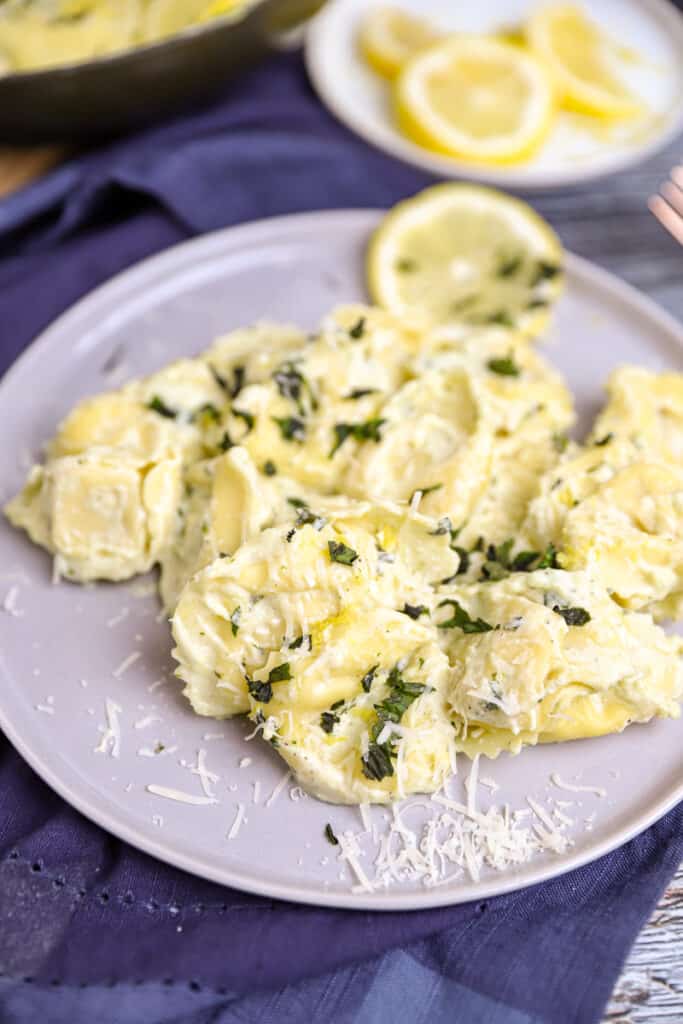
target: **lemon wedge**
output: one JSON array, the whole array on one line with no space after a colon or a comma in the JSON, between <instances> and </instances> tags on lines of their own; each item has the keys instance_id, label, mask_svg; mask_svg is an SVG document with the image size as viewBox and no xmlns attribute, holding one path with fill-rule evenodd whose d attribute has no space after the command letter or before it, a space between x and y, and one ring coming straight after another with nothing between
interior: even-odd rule
<instances>
[{"instance_id":1,"label":"lemon wedge","mask_svg":"<svg viewBox=\"0 0 683 1024\"><path fill-rule=\"evenodd\" d=\"M518 47L496 40L470 36L448 39L435 45L408 61L397 79L395 97L399 126L410 139L427 148L472 161L506 163L520 161L530 156L544 140L550 125L553 109L553 92L551 82L541 63Z\"/></svg>"},{"instance_id":2,"label":"lemon wedge","mask_svg":"<svg viewBox=\"0 0 683 1024\"><path fill-rule=\"evenodd\" d=\"M379 74L388 78L394 78L409 58L436 41L440 35L427 21L416 17L399 8L388 6L380 6L372 9L365 17L360 28L358 40L360 50L367 63Z\"/></svg>"},{"instance_id":3,"label":"lemon wedge","mask_svg":"<svg viewBox=\"0 0 683 1024\"><path fill-rule=\"evenodd\" d=\"M527 27L527 37L532 50L546 65L555 83L559 101L568 109L605 118L615 118L632 116L642 113L642 106L614 74L609 63L610 54L614 52L614 47L598 26L588 19L580 7L572 3L540 8L531 18Z\"/></svg>"},{"instance_id":4,"label":"lemon wedge","mask_svg":"<svg viewBox=\"0 0 683 1024\"><path fill-rule=\"evenodd\" d=\"M435 185L392 208L372 236L367 255L367 282L373 301L396 314L427 326L458 323L472 328L487 325L500 325L528 337L540 333L547 324L551 306L562 289L562 246L551 227L527 204L491 188L461 183Z\"/></svg>"}]
</instances>

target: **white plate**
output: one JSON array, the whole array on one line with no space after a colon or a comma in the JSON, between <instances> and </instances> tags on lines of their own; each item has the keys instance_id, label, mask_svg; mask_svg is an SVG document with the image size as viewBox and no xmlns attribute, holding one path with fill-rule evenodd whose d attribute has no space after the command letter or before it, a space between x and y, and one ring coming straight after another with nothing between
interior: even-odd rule
<instances>
[{"instance_id":1,"label":"white plate","mask_svg":"<svg viewBox=\"0 0 683 1024\"><path fill-rule=\"evenodd\" d=\"M480 786L480 807L504 800L523 808L526 795L575 799L573 845L563 856L545 855L509 873L486 872L476 884L465 876L434 890L415 884L363 895L351 892L352 879L322 835L328 821L336 831L360 827L359 811L306 799L292 800L288 784L269 808L264 803L285 773L275 752L260 741L244 742L250 726L242 720L220 723L194 716L171 675L170 638L153 596L140 597L139 583L85 587L51 583L49 558L3 520L0 524L0 605L8 596L19 614L0 613L0 726L43 779L84 814L123 839L172 864L228 885L276 897L343 907L398 909L433 906L485 897L541 881L597 857L636 834L683 797L683 721L635 726L618 736L527 750L516 758L504 756L481 769L502 787L493 797ZM339 211L284 217L224 231L179 246L136 266L94 292L53 324L14 365L0 386L0 431L7 455L3 499L20 486L27 463L75 400L203 348L220 332L267 316L312 327L334 303L364 297L362 251L379 214L371 211ZM560 305L549 357L567 376L585 423L601 399L601 383L614 363L629 360L656 368L683 367L683 332L669 317L628 287L592 265L569 256L567 292ZM194 762L199 748L206 748L208 768L221 777L214 786L219 803L206 807L171 802L145 791L151 782L201 796L200 779L178 761ZM96 753L107 697L122 707L120 757ZM606 788L606 797L559 793L549 782L550 773ZM241 801L248 817L233 841L225 838ZM178 750L149 758L138 753L158 740ZM134 650L141 656L117 677L115 671ZM372 819L380 825L387 811L374 807ZM251 803L257 780L262 795L258 804ZM454 780L453 793L462 793L461 779Z\"/></svg>"},{"instance_id":2,"label":"white plate","mask_svg":"<svg viewBox=\"0 0 683 1024\"><path fill-rule=\"evenodd\" d=\"M639 53L643 62L626 64L625 80L652 110L652 117L635 128L626 123L608 135L597 119L564 113L559 116L550 136L537 155L523 164L497 168L469 163L432 153L410 142L395 127L390 106L390 89L386 82L367 67L358 53L356 37L361 19L372 5L382 6L387 0L331 0L307 30L306 58L310 77L321 99L340 120L367 141L394 156L445 178L463 177L509 188L546 190L580 184L639 162L663 146L683 129L683 16L666 0L582 0L582 5L594 20L603 25L610 36ZM535 0L482 0L468 4L455 4L450 0L390 0L400 6L430 20L446 31L489 32L521 23L535 5Z\"/></svg>"}]
</instances>

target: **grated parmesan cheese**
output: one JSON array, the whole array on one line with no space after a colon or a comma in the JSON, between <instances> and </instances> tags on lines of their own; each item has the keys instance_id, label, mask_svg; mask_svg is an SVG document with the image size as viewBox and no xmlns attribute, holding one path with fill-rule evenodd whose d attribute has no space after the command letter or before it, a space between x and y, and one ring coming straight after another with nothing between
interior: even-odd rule
<instances>
[{"instance_id":1,"label":"grated parmesan cheese","mask_svg":"<svg viewBox=\"0 0 683 1024\"><path fill-rule=\"evenodd\" d=\"M580 785L567 782L561 779L557 773L552 773L550 777L552 783L558 788L569 792L580 793L591 793L600 798L607 796L607 791L602 787L587 785Z\"/></svg>"},{"instance_id":2,"label":"grated parmesan cheese","mask_svg":"<svg viewBox=\"0 0 683 1024\"><path fill-rule=\"evenodd\" d=\"M99 744L94 748L94 752L103 753L109 752L110 756L116 758L120 757L121 734L118 716L122 713L122 708L114 701L106 697L105 704L106 726L100 728L102 735Z\"/></svg>"},{"instance_id":3,"label":"grated parmesan cheese","mask_svg":"<svg viewBox=\"0 0 683 1024\"><path fill-rule=\"evenodd\" d=\"M201 806L204 805L217 804L218 800L214 797L198 796L174 789L154 784L149 784L144 788L152 794L173 801L188 804Z\"/></svg>"},{"instance_id":4,"label":"grated parmesan cheese","mask_svg":"<svg viewBox=\"0 0 683 1024\"><path fill-rule=\"evenodd\" d=\"M112 671L112 675L116 678L120 678L127 670L141 658L141 652L137 651L133 651Z\"/></svg>"},{"instance_id":5,"label":"grated parmesan cheese","mask_svg":"<svg viewBox=\"0 0 683 1024\"><path fill-rule=\"evenodd\" d=\"M23 616L24 612L16 606L16 601L19 594L19 589L17 585L12 585L8 591L4 599L2 606L3 611L13 617L19 617Z\"/></svg>"},{"instance_id":6,"label":"grated parmesan cheese","mask_svg":"<svg viewBox=\"0 0 683 1024\"><path fill-rule=\"evenodd\" d=\"M237 806L237 811L231 827L227 835L227 840L234 840L237 836L242 825L245 819L245 803L239 802Z\"/></svg>"}]
</instances>

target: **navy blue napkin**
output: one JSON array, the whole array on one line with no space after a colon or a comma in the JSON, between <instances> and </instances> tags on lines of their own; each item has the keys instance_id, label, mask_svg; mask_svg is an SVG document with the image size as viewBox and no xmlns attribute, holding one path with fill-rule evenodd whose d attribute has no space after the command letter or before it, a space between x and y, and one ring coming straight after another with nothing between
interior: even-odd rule
<instances>
[{"instance_id":1,"label":"navy blue napkin","mask_svg":"<svg viewBox=\"0 0 683 1024\"><path fill-rule=\"evenodd\" d=\"M386 914L315 909L262 899L205 882L164 865L118 841L80 816L38 780L5 739L0 737L0 1019L9 1021L88 1022L253 1021L458 1024L588 1024L598 1021L626 953L683 854L683 808L679 808L625 847L585 868L545 885L485 902L421 912ZM427 176L383 156L349 134L320 107L309 88L298 54L274 58L212 107L86 153L0 206L0 370L4 370L40 329L87 291L130 263L202 231L262 216L327 207L388 205L430 182ZM673 257L668 241L636 214L629 189L616 187L611 201L632 206L640 238L658 249L665 266ZM597 191L581 205L597 217L604 198ZM550 198L544 209L562 221L565 200ZM565 235L575 242L576 217L564 218Z\"/></svg>"}]
</instances>

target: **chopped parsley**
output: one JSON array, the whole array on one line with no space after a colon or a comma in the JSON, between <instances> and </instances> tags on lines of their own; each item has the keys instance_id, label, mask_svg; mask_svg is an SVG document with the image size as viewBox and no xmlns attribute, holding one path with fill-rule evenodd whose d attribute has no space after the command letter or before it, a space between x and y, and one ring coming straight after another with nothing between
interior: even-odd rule
<instances>
[{"instance_id":1,"label":"chopped parsley","mask_svg":"<svg viewBox=\"0 0 683 1024\"><path fill-rule=\"evenodd\" d=\"M565 452L569 443L569 439L567 435L560 432L554 432L552 436L552 443L555 450L559 455Z\"/></svg>"},{"instance_id":2,"label":"chopped parsley","mask_svg":"<svg viewBox=\"0 0 683 1024\"><path fill-rule=\"evenodd\" d=\"M562 606L555 603L552 607L552 611L562 617L568 626L583 626L591 620L591 615L587 610L580 607L572 607Z\"/></svg>"},{"instance_id":3,"label":"chopped parsley","mask_svg":"<svg viewBox=\"0 0 683 1024\"><path fill-rule=\"evenodd\" d=\"M327 823L324 830L324 834L328 842L332 845L339 845L339 841L332 828L331 824Z\"/></svg>"},{"instance_id":4,"label":"chopped parsley","mask_svg":"<svg viewBox=\"0 0 683 1024\"><path fill-rule=\"evenodd\" d=\"M306 411L303 400L305 394L308 398L311 410L318 410L318 401L310 384L298 368L291 362L286 362L273 375L280 394L284 397L295 402L300 415L305 417Z\"/></svg>"},{"instance_id":5,"label":"chopped parsley","mask_svg":"<svg viewBox=\"0 0 683 1024\"><path fill-rule=\"evenodd\" d=\"M347 438L352 437L359 442L370 441L377 443L381 441L380 427L387 421L383 418L373 418L360 423L338 423L334 425L335 442L328 457L332 458Z\"/></svg>"},{"instance_id":6,"label":"chopped parsley","mask_svg":"<svg viewBox=\"0 0 683 1024\"><path fill-rule=\"evenodd\" d=\"M271 670L266 681L253 680L246 676L248 689L251 696L260 703L268 703L272 698L272 684L276 682L289 680L291 679L290 665L287 661Z\"/></svg>"},{"instance_id":7,"label":"chopped parsley","mask_svg":"<svg viewBox=\"0 0 683 1024\"><path fill-rule=\"evenodd\" d=\"M235 446L235 442L232 439L228 431L225 431L221 439L218 444L218 449L223 452L225 452Z\"/></svg>"},{"instance_id":8,"label":"chopped parsley","mask_svg":"<svg viewBox=\"0 0 683 1024\"><path fill-rule=\"evenodd\" d=\"M303 442L305 438L305 425L303 421L295 417L286 417L282 418L276 417L272 417L273 421L278 425L283 439L289 441Z\"/></svg>"},{"instance_id":9,"label":"chopped parsley","mask_svg":"<svg viewBox=\"0 0 683 1024\"><path fill-rule=\"evenodd\" d=\"M294 497L288 497L287 502L296 509L296 522L295 524L297 528L309 524L319 531L326 523L326 519L318 514L312 511L304 500Z\"/></svg>"},{"instance_id":10,"label":"chopped parsley","mask_svg":"<svg viewBox=\"0 0 683 1024\"><path fill-rule=\"evenodd\" d=\"M156 395L146 404L149 409L166 418L172 419L176 419L178 415L178 411L171 408L162 400L160 396Z\"/></svg>"},{"instance_id":11,"label":"chopped parsley","mask_svg":"<svg viewBox=\"0 0 683 1024\"><path fill-rule=\"evenodd\" d=\"M217 385L234 399L244 387L245 381L245 368L242 366L236 366L233 370L233 381L229 382L226 378L219 373L212 364L209 364L209 369Z\"/></svg>"},{"instance_id":12,"label":"chopped parsley","mask_svg":"<svg viewBox=\"0 0 683 1024\"><path fill-rule=\"evenodd\" d=\"M504 309L500 309L486 316L485 322L490 324L510 327L514 327L514 321L510 313Z\"/></svg>"},{"instance_id":13,"label":"chopped parsley","mask_svg":"<svg viewBox=\"0 0 683 1024\"><path fill-rule=\"evenodd\" d=\"M356 400L378 392L378 389L374 388L356 388L349 392L347 395L343 396L344 400Z\"/></svg>"},{"instance_id":14,"label":"chopped parsley","mask_svg":"<svg viewBox=\"0 0 683 1024\"><path fill-rule=\"evenodd\" d=\"M414 620L415 620L424 615L430 615L427 606L423 605L417 605L413 606L405 602L401 612Z\"/></svg>"},{"instance_id":15,"label":"chopped parsley","mask_svg":"<svg viewBox=\"0 0 683 1024\"><path fill-rule=\"evenodd\" d=\"M320 723L320 727L325 733L330 734L333 732L335 726L339 721L339 716L331 711L326 711L321 714Z\"/></svg>"},{"instance_id":16,"label":"chopped parsley","mask_svg":"<svg viewBox=\"0 0 683 1024\"><path fill-rule=\"evenodd\" d=\"M263 466L263 473L267 476L271 477L277 474L277 468L275 464L272 460L267 460Z\"/></svg>"},{"instance_id":17,"label":"chopped parsley","mask_svg":"<svg viewBox=\"0 0 683 1024\"><path fill-rule=\"evenodd\" d=\"M372 686L379 664L374 664L364 675L361 680L361 685L364 692L368 693Z\"/></svg>"},{"instance_id":18,"label":"chopped parsley","mask_svg":"<svg viewBox=\"0 0 683 1024\"><path fill-rule=\"evenodd\" d=\"M594 446L599 447L607 446L606 445L613 440L614 436L614 432L607 432L603 437L599 439L594 442Z\"/></svg>"},{"instance_id":19,"label":"chopped parsley","mask_svg":"<svg viewBox=\"0 0 683 1024\"><path fill-rule=\"evenodd\" d=\"M232 634L234 638L237 634L239 630L241 616L241 609L238 605L234 610L230 616L230 619Z\"/></svg>"},{"instance_id":20,"label":"chopped parsley","mask_svg":"<svg viewBox=\"0 0 683 1024\"><path fill-rule=\"evenodd\" d=\"M363 337L365 332L366 318L367 317L361 316L355 324L349 330L349 335L352 339L357 340Z\"/></svg>"},{"instance_id":21,"label":"chopped parsley","mask_svg":"<svg viewBox=\"0 0 683 1024\"><path fill-rule=\"evenodd\" d=\"M249 433L253 429L255 422L255 417L251 412L239 409L233 406L231 410L232 415L244 421L246 428L246 433Z\"/></svg>"},{"instance_id":22,"label":"chopped parsley","mask_svg":"<svg viewBox=\"0 0 683 1024\"><path fill-rule=\"evenodd\" d=\"M328 549L331 561L339 563L348 566L352 566L359 556L355 550L343 543L330 540L328 543Z\"/></svg>"},{"instance_id":23,"label":"chopped parsley","mask_svg":"<svg viewBox=\"0 0 683 1024\"><path fill-rule=\"evenodd\" d=\"M509 539L498 546L491 544L487 545L485 551L486 557L481 570L481 579L490 581L503 579L512 572L528 572L540 569L559 568L559 564L557 560L557 550L551 542L543 552L537 551L523 550L512 556L513 539Z\"/></svg>"},{"instance_id":24,"label":"chopped parsley","mask_svg":"<svg viewBox=\"0 0 683 1024\"><path fill-rule=\"evenodd\" d=\"M480 618L472 619L466 610L456 601L452 599L447 599L439 603L438 607L449 606L453 609L453 613L450 619L438 624L440 629L453 628L458 628L467 634L482 633L491 631L497 628Z\"/></svg>"},{"instance_id":25,"label":"chopped parsley","mask_svg":"<svg viewBox=\"0 0 683 1024\"><path fill-rule=\"evenodd\" d=\"M390 739L381 744L376 742L387 723L399 723L405 713L415 700L425 692L426 688L424 684L416 683L405 680L399 668L395 666L390 672L387 679L389 691L386 697L374 706L377 720L372 729L370 742L366 753L361 758L363 774L368 778L378 781L394 774L392 758L396 756L395 744Z\"/></svg>"},{"instance_id":26,"label":"chopped parsley","mask_svg":"<svg viewBox=\"0 0 683 1024\"><path fill-rule=\"evenodd\" d=\"M498 357L488 360L487 367L490 371L503 376L518 377L521 372L511 353L504 357Z\"/></svg>"},{"instance_id":27,"label":"chopped parsley","mask_svg":"<svg viewBox=\"0 0 683 1024\"><path fill-rule=\"evenodd\" d=\"M289 643L288 649L292 650L296 650L303 647L304 643L306 646L306 650L311 651L311 634L302 634Z\"/></svg>"},{"instance_id":28,"label":"chopped parsley","mask_svg":"<svg viewBox=\"0 0 683 1024\"><path fill-rule=\"evenodd\" d=\"M371 742L368 747L366 754L362 756L362 772L368 779L379 781L394 774L394 769L389 750L387 744L380 745L375 742Z\"/></svg>"},{"instance_id":29,"label":"chopped parsley","mask_svg":"<svg viewBox=\"0 0 683 1024\"><path fill-rule=\"evenodd\" d=\"M203 417L214 422L219 422L221 418L220 410L211 402L207 402L200 406L192 415L192 420L196 420Z\"/></svg>"}]
</instances>

